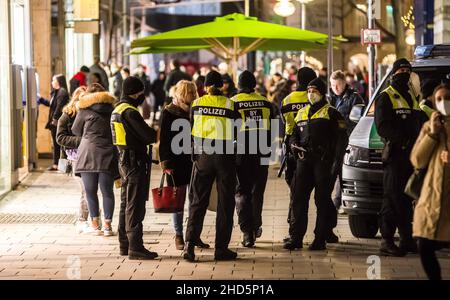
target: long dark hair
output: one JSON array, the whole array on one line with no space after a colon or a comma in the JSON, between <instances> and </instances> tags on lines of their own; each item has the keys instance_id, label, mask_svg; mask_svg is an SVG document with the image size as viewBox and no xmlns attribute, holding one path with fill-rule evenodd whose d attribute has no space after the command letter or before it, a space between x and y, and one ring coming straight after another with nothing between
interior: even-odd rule
<instances>
[{"instance_id":1,"label":"long dark hair","mask_svg":"<svg viewBox=\"0 0 450 300\"><path fill-rule=\"evenodd\" d=\"M68 90L66 78L63 74L57 74L59 75L55 75L55 79L56 79L60 86L60 88L64 88L67 91Z\"/></svg>"}]
</instances>

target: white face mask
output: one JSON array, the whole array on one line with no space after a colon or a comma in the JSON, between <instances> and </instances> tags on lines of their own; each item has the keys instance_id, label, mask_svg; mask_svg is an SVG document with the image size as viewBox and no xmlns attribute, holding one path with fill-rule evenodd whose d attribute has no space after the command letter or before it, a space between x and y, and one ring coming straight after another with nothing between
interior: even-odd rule
<instances>
[{"instance_id":1,"label":"white face mask","mask_svg":"<svg viewBox=\"0 0 450 300\"><path fill-rule=\"evenodd\" d=\"M436 105L437 110L443 115L446 116L450 116L450 99L448 99L444 100L436 101L435 105Z\"/></svg>"},{"instance_id":2,"label":"white face mask","mask_svg":"<svg viewBox=\"0 0 450 300\"><path fill-rule=\"evenodd\" d=\"M320 94L314 93L308 93L308 99L311 104L314 104L318 102L322 99L322 96Z\"/></svg>"}]
</instances>

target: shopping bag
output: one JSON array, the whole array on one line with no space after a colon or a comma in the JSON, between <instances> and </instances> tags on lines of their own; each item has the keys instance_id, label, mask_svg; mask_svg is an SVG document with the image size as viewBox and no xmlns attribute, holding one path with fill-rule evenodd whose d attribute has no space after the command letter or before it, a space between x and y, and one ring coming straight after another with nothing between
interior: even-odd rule
<instances>
[{"instance_id":1,"label":"shopping bag","mask_svg":"<svg viewBox=\"0 0 450 300\"><path fill-rule=\"evenodd\" d=\"M155 213L172 213L179 212L184 210L184 204L186 196L186 187L177 187L175 182L173 180L173 176L163 173L159 187L152 189L152 193L153 203ZM166 176L171 176L172 180L174 183L174 187L168 186L164 186Z\"/></svg>"}]
</instances>

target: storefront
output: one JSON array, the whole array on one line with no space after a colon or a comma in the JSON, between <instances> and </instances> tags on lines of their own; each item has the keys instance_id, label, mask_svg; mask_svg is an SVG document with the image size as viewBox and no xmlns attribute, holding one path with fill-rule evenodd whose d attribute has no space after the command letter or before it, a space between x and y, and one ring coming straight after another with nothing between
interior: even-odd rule
<instances>
[{"instance_id":1,"label":"storefront","mask_svg":"<svg viewBox=\"0 0 450 300\"><path fill-rule=\"evenodd\" d=\"M5 0L0 2L0 44L0 88L0 196L4 194L17 184L36 166L37 160L36 144L37 96L36 74L32 66L32 48L29 0Z\"/></svg>"}]
</instances>

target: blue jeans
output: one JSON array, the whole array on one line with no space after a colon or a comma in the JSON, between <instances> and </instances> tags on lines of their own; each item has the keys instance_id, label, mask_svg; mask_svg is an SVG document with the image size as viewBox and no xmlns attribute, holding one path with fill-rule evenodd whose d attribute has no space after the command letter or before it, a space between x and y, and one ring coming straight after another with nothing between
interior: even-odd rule
<instances>
[{"instance_id":1,"label":"blue jeans","mask_svg":"<svg viewBox=\"0 0 450 300\"><path fill-rule=\"evenodd\" d=\"M112 175L108 173L98 173L83 172L81 175L83 183L84 184L89 211L91 218L99 218L99 201L97 192L99 185L102 194L103 202L104 216L105 220L112 220L114 211L114 206L115 202L113 189L114 185L114 179Z\"/></svg>"},{"instance_id":2,"label":"blue jeans","mask_svg":"<svg viewBox=\"0 0 450 300\"><path fill-rule=\"evenodd\" d=\"M173 219L174 227L176 235L183 236L183 229L184 213L182 210L181 212L173 213ZM177 187L180 189L182 188L187 189L188 186L186 184L185 186ZM189 191L190 193L190 190ZM190 200L190 197L189 198Z\"/></svg>"}]
</instances>

